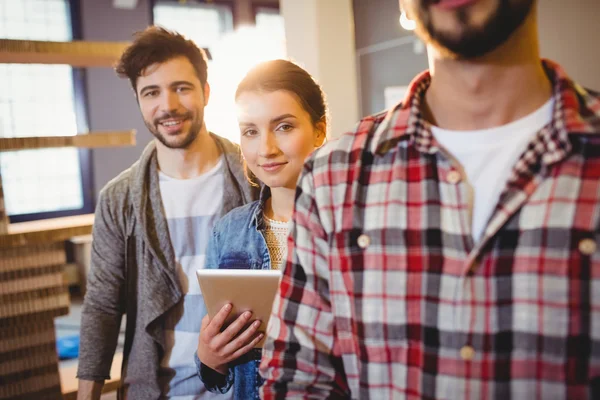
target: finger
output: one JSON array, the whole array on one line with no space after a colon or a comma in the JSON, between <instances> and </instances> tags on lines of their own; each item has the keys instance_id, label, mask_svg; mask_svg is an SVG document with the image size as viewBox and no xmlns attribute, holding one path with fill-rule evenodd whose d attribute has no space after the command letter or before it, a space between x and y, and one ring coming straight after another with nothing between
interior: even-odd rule
<instances>
[{"instance_id":1,"label":"finger","mask_svg":"<svg viewBox=\"0 0 600 400\"><path fill-rule=\"evenodd\" d=\"M211 337L216 336L220 331L222 326L230 312L232 308L232 304L227 304L222 307L219 311L212 319L206 328L206 334Z\"/></svg>"},{"instance_id":2,"label":"finger","mask_svg":"<svg viewBox=\"0 0 600 400\"><path fill-rule=\"evenodd\" d=\"M261 324L261 321L256 320L238 336L225 346L224 350L226 354L230 354L234 352L243 347L253 340L256 335L257 331Z\"/></svg>"},{"instance_id":3,"label":"finger","mask_svg":"<svg viewBox=\"0 0 600 400\"><path fill-rule=\"evenodd\" d=\"M226 346L233 338L237 336L250 319L252 315L251 311L246 311L236 318L219 336L218 346Z\"/></svg>"},{"instance_id":4,"label":"finger","mask_svg":"<svg viewBox=\"0 0 600 400\"><path fill-rule=\"evenodd\" d=\"M231 360L234 360L240 357L248 352L254 348L264 337L264 333L261 333L255 337L251 342L244 346L239 349L232 354Z\"/></svg>"},{"instance_id":5,"label":"finger","mask_svg":"<svg viewBox=\"0 0 600 400\"><path fill-rule=\"evenodd\" d=\"M206 330L206 329L210 322L210 319L208 315L205 315L202 320L201 323L201 332Z\"/></svg>"}]
</instances>

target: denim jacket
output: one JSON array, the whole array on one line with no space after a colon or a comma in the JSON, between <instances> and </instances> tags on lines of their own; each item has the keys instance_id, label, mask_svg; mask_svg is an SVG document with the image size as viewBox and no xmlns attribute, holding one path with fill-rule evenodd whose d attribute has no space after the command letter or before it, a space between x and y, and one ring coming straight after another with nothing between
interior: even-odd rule
<instances>
[{"instance_id":1,"label":"denim jacket","mask_svg":"<svg viewBox=\"0 0 600 400\"><path fill-rule=\"evenodd\" d=\"M265 186L261 192L259 200L234 209L218 221L215 226L208 244L205 264L205 268L238 269L271 269L271 260L264 236L264 222L263 213L265 202L270 196L270 189ZM263 382L258 372L258 368L262 354L261 349L253 349L229 365L228 375L224 376L201 363L196 354L195 358L199 376L208 390L214 393L227 393L233 385L234 399L259 399L259 389Z\"/></svg>"}]
</instances>

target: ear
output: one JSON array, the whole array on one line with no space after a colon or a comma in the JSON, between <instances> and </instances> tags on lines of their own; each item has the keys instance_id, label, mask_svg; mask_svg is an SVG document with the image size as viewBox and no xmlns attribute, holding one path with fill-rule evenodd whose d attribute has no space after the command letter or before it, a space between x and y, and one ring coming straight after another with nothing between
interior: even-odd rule
<instances>
[{"instance_id":1,"label":"ear","mask_svg":"<svg viewBox=\"0 0 600 400\"><path fill-rule=\"evenodd\" d=\"M205 107L208 105L210 96L210 86L207 81L203 86L204 103Z\"/></svg>"},{"instance_id":2,"label":"ear","mask_svg":"<svg viewBox=\"0 0 600 400\"><path fill-rule=\"evenodd\" d=\"M321 147L325 142L326 141L327 133L327 125L324 119L316 123L314 131L314 147L317 148Z\"/></svg>"}]
</instances>

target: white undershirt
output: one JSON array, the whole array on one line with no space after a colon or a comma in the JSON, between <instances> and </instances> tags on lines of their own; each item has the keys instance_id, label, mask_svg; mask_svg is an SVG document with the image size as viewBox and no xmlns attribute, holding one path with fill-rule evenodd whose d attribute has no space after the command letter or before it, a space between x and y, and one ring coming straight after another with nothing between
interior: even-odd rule
<instances>
[{"instance_id":1,"label":"white undershirt","mask_svg":"<svg viewBox=\"0 0 600 400\"><path fill-rule=\"evenodd\" d=\"M231 399L233 391L225 395L209 393L198 376L194 356L197 346L201 323L206 311L204 302L196 275L196 270L204 268L206 249L214 224L220 215L224 188L224 162L222 156L216 165L209 171L199 176L189 179L176 179L159 172L160 192L168 225L169 235L175 255L176 266L171 266L176 269L184 296L183 300L169 311L164 321L164 332L165 350L160 363L159 378L163 392L161 398L183 400Z\"/></svg>"},{"instance_id":2,"label":"white undershirt","mask_svg":"<svg viewBox=\"0 0 600 400\"><path fill-rule=\"evenodd\" d=\"M448 151L460 164L467 176L468 183L473 190L472 217L472 236L475 242L479 240L484 232L490 217L498 202L499 197L504 189L514 166L534 136L551 121L554 102L552 98L532 114L503 126L483 130L465 131L446 130L438 127L432 127L432 133L440 145Z\"/></svg>"}]
</instances>

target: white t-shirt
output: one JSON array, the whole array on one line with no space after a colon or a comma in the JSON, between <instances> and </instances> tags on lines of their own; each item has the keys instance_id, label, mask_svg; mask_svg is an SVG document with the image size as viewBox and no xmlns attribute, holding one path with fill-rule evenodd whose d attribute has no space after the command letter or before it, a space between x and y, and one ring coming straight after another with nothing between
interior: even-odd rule
<instances>
[{"instance_id":1,"label":"white t-shirt","mask_svg":"<svg viewBox=\"0 0 600 400\"><path fill-rule=\"evenodd\" d=\"M207 391L197 374L194 356L197 346L202 319L206 312L195 271L204 267L207 244L215 222L221 212L224 180L222 157L214 168L200 176L190 179L175 179L159 172L159 180L161 196L168 224L169 233L176 260L176 267L184 297L183 301L170 312L165 321L165 353L160 365L159 378L168 398L180 400L217 399L230 399L231 395L213 394Z\"/></svg>"},{"instance_id":2,"label":"white t-shirt","mask_svg":"<svg viewBox=\"0 0 600 400\"><path fill-rule=\"evenodd\" d=\"M470 131L461 131L447 130L432 126L432 133L440 145L444 148L459 162L467 176L468 182L473 189L472 220L472 237L476 243L482 236L490 217L498 202L500 196L505 187L514 166L533 138L543 127L550 123L552 116L554 101L551 99L540 108L527 116L506 125L489 129Z\"/></svg>"}]
</instances>

